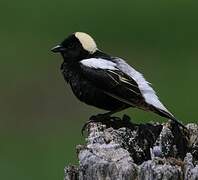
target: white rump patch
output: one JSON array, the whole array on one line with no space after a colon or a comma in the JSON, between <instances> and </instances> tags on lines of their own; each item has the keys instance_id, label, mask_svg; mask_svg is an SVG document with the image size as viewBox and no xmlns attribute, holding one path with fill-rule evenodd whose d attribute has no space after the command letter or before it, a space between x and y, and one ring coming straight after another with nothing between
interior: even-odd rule
<instances>
[{"instance_id":1,"label":"white rump patch","mask_svg":"<svg viewBox=\"0 0 198 180\"><path fill-rule=\"evenodd\" d=\"M79 62L85 66L97 69L101 69L112 70L119 70L115 67L117 66L116 63L100 58L88 58L90 59L85 59Z\"/></svg>"},{"instance_id":2,"label":"white rump patch","mask_svg":"<svg viewBox=\"0 0 198 180\"><path fill-rule=\"evenodd\" d=\"M148 104L153 105L153 106L165 111L171 114L166 108L160 101L158 98L158 97L152 87L149 85L150 83L146 81L142 74L137 71L129 65L122 59L118 58L116 58L117 62L117 66L120 70L124 72L131 77L136 81L141 92L145 100Z\"/></svg>"},{"instance_id":3,"label":"white rump patch","mask_svg":"<svg viewBox=\"0 0 198 180\"><path fill-rule=\"evenodd\" d=\"M89 35L85 33L81 32L76 32L75 34L76 38L78 38L80 42L84 49L91 53L92 54L97 50L97 46L93 38Z\"/></svg>"}]
</instances>

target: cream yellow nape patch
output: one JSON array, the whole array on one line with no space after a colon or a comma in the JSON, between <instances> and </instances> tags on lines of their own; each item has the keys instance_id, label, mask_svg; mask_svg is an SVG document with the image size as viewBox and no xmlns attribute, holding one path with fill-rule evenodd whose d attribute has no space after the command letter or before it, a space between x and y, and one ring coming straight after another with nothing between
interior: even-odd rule
<instances>
[{"instance_id":1,"label":"cream yellow nape patch","mask_svg":"<svg viewBox=\"0 0 198 180\"><path fill-rule=\"evenodd\" d=\"M89 35L85 33L81 32L76 32L75 34L76 38L78 38L84 49L91 53L92 54L97 50L97 46L93 38Z\"/></svg>"}]
</instances>

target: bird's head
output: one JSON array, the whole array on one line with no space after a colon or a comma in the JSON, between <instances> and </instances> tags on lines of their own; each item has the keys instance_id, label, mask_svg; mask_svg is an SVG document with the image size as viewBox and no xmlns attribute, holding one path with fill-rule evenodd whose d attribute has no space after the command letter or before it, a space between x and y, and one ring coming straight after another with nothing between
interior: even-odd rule
<instances>
[{"instance_id":1,"label":"bird's head","mask_svg":"<svg viewBox=\"0 0 198 180\"><path fill-rule=\"evenodd\" d=\"M93 38L89 35L85 33L81 32L78 32L74 33L69 36L60 44L51 49L52 52L57 53L61 53L65 61L72 60L76 60L76 61L84 59L90 55L91 54L95 53L97 50L97 46Z\"/></svg>"}]
</instances>

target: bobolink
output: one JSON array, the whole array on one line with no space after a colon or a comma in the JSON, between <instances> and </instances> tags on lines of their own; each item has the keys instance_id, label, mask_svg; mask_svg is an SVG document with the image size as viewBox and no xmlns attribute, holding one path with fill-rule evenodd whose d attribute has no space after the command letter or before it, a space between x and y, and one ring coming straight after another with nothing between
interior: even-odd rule
<instances>
[{"instance_id":1,"label":"bobolink","mask_svg":"<svg viewBox=\"0 0 198 180\"><path fill-rule=\"evenodd\" d=\"M113 57L98 49L96 43L90 35L82 32L76 32L67 37L63 42L51 49L55 53L61 53L64 60L61 66L61 70L65 79L70 85L75 96L81 101L99 108L110 111L102 115L104 117L108 117L117 112L130 107L135 107L147 111L151 111L163 117L170 119L184 127L181 123L176 120L176 119L159 100L155 92L148 82L144 78L142 74L137 71L122 59L118 57Z\"/></svg>"}]
</instances>

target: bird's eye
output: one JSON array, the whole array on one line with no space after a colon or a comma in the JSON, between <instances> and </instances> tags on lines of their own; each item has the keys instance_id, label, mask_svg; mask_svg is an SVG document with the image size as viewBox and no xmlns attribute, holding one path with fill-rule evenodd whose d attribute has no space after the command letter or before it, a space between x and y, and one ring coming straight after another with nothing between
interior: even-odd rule
<instances>
[{"instance_id":1,"label":"bird's eye","mask_svg":"<svg viewBox=\"0 0 198 180\"><path fill-rule=\"evenodd\" d=\"M71 44L68 44L67 48L72 49L76 46L75 45L74 43L69 43Z\"/></svg>"}]
</instances>

